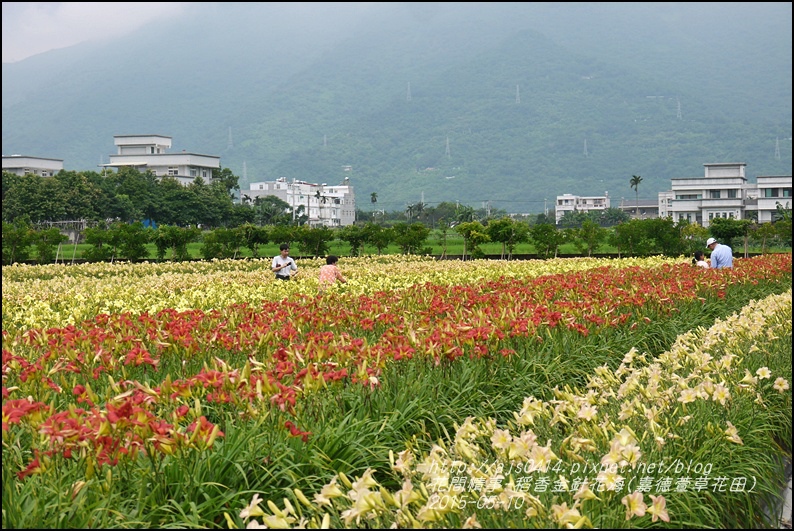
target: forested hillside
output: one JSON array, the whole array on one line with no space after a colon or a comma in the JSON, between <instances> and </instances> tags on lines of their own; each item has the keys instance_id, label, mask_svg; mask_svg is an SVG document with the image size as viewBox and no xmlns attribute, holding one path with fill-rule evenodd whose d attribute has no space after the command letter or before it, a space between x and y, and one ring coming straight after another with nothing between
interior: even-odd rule
<instances>
[{"instance_id":1,"label":"forested hillside","mask_svg":"<svg viewBox=\"0 0 794 531\"><path fill-rule=\"evenodd\" d=\"M165 134L173 137L174 149L222 156L220 162L247 183L284 177L331 184L349 176L363 208L374 191L379 202L371 208L402 209L409 203L455 201L480 207L483 203L512 212L541 212L545 201L563 193L602 194L607 190L614 201L635 198L628 179L641 174L640 198L654 198L675 177L702 175L704 162L746 162L748 176L791 174L791 4L715 4L475 3L402 3L356 6L320 3L311 8L263 3L197 4L184 22L148 28L121 39L98 44L86 44L3 65L3 152L64 159L66 169L92 170L114 152L114 134Z\"/></svg>"}]
</instances>

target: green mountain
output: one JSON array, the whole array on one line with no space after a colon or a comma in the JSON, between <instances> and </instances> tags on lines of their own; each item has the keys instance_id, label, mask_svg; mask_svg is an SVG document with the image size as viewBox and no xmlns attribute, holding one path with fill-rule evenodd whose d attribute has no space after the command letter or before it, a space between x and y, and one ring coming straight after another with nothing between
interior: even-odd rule
<instances>
[{"instance_id":1,"label":"green mountain","mask_svg":"<svg viewBox=\"0 0 794 531\"><path fill-rule=\"evenodd\" d=\"M640 198L652 199L676 177L702 175L704 162L746 162L749 176L791 174L792 69L791 3L407 3L357 4L195 3L183 19L149 27L124 38L46 53L3 67L3 152L64 159L66 169L91 170L114 152L114 134L165 134L173 137L174 149L222 156L220 163L241 177L241 185L280 177L333 184L349 176L363 208L403 209L407 203L456 201L478 207L484 203L511 212L541 212L545 203L564 193L635 198L628 179L641 174ZM368 204L371 192L378 193L378 205Z\"/></svg>"}]
</instances>

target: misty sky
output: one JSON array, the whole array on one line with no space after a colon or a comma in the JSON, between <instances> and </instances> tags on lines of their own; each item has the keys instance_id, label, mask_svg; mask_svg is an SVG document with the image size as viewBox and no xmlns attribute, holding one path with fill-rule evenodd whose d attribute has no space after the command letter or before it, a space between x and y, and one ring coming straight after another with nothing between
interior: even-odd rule
<instances>
[{"instance_id":1,"label":"misty sky","mask_svg":"<svg viewBox=\"0 0 794 531\"><path fill-rule=\"evenodd\" d=\"M87 40L99 40L132 32L152 20L179 15L184 10L186 2L2 2L2 63L19 61L31 56L51 50L71 46Z\"/></svg>"}]
</instances>

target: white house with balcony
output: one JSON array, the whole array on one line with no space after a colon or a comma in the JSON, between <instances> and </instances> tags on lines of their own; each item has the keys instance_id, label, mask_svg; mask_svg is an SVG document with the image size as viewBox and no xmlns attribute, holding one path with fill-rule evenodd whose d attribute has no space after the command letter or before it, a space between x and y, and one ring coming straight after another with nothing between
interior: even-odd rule
<instances>
[{"instance_id":1,"label":"white house with balcony","mask_svg":"<svg viewBox=\"0 0 794 531\"><path fill-rule=\"evenodd\" d=\"M271 195L286 202L289 206L294 217L298 215L299 208L303 206L303 213L308 216L308 225L315 226L337 227L352 225L355 221L355 196L353 187L346 177L341 185L318 184L294 179L290 181L283 177L274 181L252 182L248 191L242 193L243 202L254 202L257 198Z\"/></svg>"},{"instance_id":2,"label":"white house with balcony","mask_svg":"<svg viewBox=\"0 0 794 531\"><path fill-rule=\"evenodd\" d=\"M2 155L2 171L7 171L21 176L30 174L37 175L44 177L51 177L58 173L64 169L63 160L59 159L48 158L29 156L15 154L10 156Z\"/></svg>"},{"instance_id":3,"label":"white house with balcony","mask_svg":"<svg viewBox=\"0 0 794 531\"><path fill-rule=\"evenodd\" d=\"M168 153L172 145L171 137L159 135L115 135L114 142L117 147L117 153L109 156L110 163L100 165L106 168L134 167L142 172L149 171L159 177L172 177L185 186L189 185L199 176L207 184L212 182L213 170L220 170L220 157L183 151L176 153Z\"/></svg>"},{"instance_id":4,"label":"white house with balcony","mask_svg":"<svg viewBox=\"0 0 794 531\"><path fill-rule=\"evenodd\" d=\"M672 191L659 193L659 201L667 203L667 213L675 221L687 220L707 228L715 217L741 219L748 219L748 212L756 211L758 223L776 221L778 203L785 208L791 208L792 176L758 176L755 183L748 183L745 173L746 163L704 163L705 173L703 177L678 178L671 179Z\"/></svg>"},{"instance_id":5,"label":"white house with balcony","mask_svg":"<svg viewBox=\"0 0 794 531\"><path fill-rule=\"evenodd\" d=\"M566 212L578 211L579 212L604 211L610 207L610 199L607 191L604 196L578 196L570 194L561 195L556 197L555 208L555 220L558 225Z\"/></svg>"},{"instance_id":6,"label":"white house with balcony","mask_svg":"<svg viewBox=\"0 0 794 531\"><path fill-rule=\"evenodd\" d=\"M758 221L759 223L776 221L778 214L777 208L778 204L785 209L792 209L792 176L757 176L757 201Z\"/></svg>"}]
</instances>

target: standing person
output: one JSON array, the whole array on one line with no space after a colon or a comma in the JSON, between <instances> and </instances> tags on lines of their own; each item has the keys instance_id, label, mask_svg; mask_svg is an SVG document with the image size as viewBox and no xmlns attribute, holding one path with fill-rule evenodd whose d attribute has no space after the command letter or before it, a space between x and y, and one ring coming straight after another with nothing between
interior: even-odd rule
<instances>
[{"instance_id":1,"label":"standing person","mask_svg":"<svg viewBox=\"0 0 794 531\"><path fill-rule=\"evenodd\" d=\"M298 271L296 263L289 255L289 246L286 244L280 244L280 254L274 257L272 263L272 270L275 274L276 278L280 280L290 280L293 273Z\"/></svg>"},{"instance_id":2,"label":"standing person","mask_svg":"<svg viewBox=\"0 0 794 531\"><path fill-rule=\"evenodd\" d=\"M329 255L326 259L326 264L320 268L319 277L319 291L322 293L327 288L334 284L337 280L342 283L346 283L347 281L338 266L336 265L338 261L338 257L334 255Z\"/></svg>"},{"instance_id":3,"label":"standing person","mask_svg":"<svg viewBox=\"0 0 794 531\"><path fill-rule=\"evenodd\" d=\"M698 250L694 252L694 257L692 260L692 264L696 266L708 269L710 267L708 262L705 260L705 256L703 251Z\"/></svg>"},{"instance_id":4,"label":"standing person","mask_svg":"<svg viewBox=\"0 0 794 531\"><path fill-rule=\"evenodd\" d=\"M711 250L711 266L716 269L725 268L733 268L733 259L732 250L729 246L718 243L715 238L709 238L706 243L706 247Z\"/></svg>"}]
</instances>

